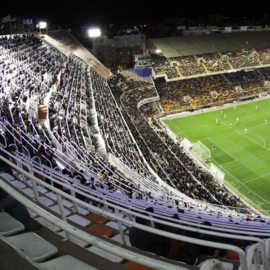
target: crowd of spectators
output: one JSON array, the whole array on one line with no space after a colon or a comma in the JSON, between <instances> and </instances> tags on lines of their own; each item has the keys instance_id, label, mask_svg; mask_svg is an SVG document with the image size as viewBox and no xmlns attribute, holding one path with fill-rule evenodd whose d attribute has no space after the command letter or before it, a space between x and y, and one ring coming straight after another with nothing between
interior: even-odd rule
<instances>
[{"instance_id":1,"label":"crowd of spectators","mask_svg":"<svg viewBox=\"0 0 270 270\"><path fill-rule=\"evenodd\" d=\"M243 71L235 72L237 73L232 73L224 74L224 75L231 83L233 87L241 87L242 93L243 91L242 95L244 94L249 95L253 95L260 92L264 92L268 91L268 87L265 83L266 78L263 76L263 72L261 72L261 70L263 71L265 69L260 69L260 71L257 70L247 72Z\"/></svg>"},{"instance_id":2,"label":"crowd of spectators","mask_svg":"<svg viewBox=\"0 0 270 270\"><path fill-rule=\"evenodd\" d=\"M120 108L127 113L124 116L135 139L144 156L161 179L177 189L191 198L203 200L209 202L231 206L243 206L235 197L229 195L225 189L213 179L211 175L203 172L182 150L179 144L172 140L166 132L159 131L157 132L151 127L146 119L143 115L137 108L137 104L142 100L156 95L156 92L152 91L144 91L137 89L125 93L116 88L112 88L112 91Z\"/></svg>"},{"instance_id":3,"label":"crowd of spectators","mask_svg":"<svg viewBox=\"0 0 270 270\"><path fill-rule=\"evenodd\" d=\"M163 56L156 54L152 54L151 57L152 58L151 60L152 68L157 77L157 75L166 74L166 75L168 78L169 79L176 78L180 77L180 76L177 71L176 68L171 66L167 58Z\"/></svg>"},{"instance_id":4,"label":"crowd of spectators","mask_svg":"<svg viewBox=\"0 0 270 270\"><path fill-rule=\"evenodd\" d=\"M165 112L172 111L189 107L198 107L208 105L219 102L229 101L238 96L238 94L233 87L223 75L216 75L214 76L209 76L172 82L167 82L163 79L155 80L156 87L158 92L160 96L160 104Z\"/></svg>"},{"instance_id":5,"label":"crowd of spectators","mask_svg":"<svg viewBox=\"0 0 270 270\"><path fill-rule=\"evenodd\" d=\"M258 69L257 70L258 72L263 75L263 76L266 81L270 81L270 67L266 67Z\"/></svg>"},{"instance_id":6,"label":"crowd of spectators","mask_svg":"<svg viewBox=\"0 0 270 270\"><path fill-rule=\"evenodd\" d=\"M66 174L70 184L77 183L84 187L95 190L99 187L112 191L120 191L132 198L146 199L149 195L125 177L96 151L101 147L97 138L100 134L106 145L106 150L120 160L132 170L146 179L156 181L146 165L146 161L162 180L189 197L216 204L237 207L245 206L237 198L228 193L225 187L214 180L212 176L196 165L181 148L179 142L174 141L165 130L161 130L158 122L152 116L156 111L148 102L138 108L138 103L149 98L156 98L158 93L161 98L183 103L184 96L189 96L193 99L197 96L202 99L215 89L219 97L238 83L242 85L257 84L269 75L269 70L228 76L226 80L224 75L167 83L162 79L156 81L157 92L154 85L144 80L137 81L119 74L111 78L108 82L74 56L67 58L35 36L31 35L0 40L1 65L0 83L1 97L0 104L1 128L0 144L6 146L6 151L30 158L36 163ZM195 265L200 254L216 257L226 252L210 248L201 249L197 246L161 237L135 228L130 228L130 241L133 246L172 259ZM155 228L195 238L231 244L231 240L196 233L192 233L155 223ZM35 101L38 106L48 104L49 124L40 124L27 107L28 100ZM98 205L97 201L88 199L80 194L76 194L77 198ZM136 217L136 223L151 226L149 221ZM239 242L234 244L248 250L246 243ZM61 146L64 153L57 150L55 138ZM101 180L96 187L93 175ZM69 192L60 185L54 184L55 187ZM151 124L157 128L152 128L146 118L151 118ZM228 258L235 255L228 251ZM10 168L4 169L12 174ZM128 89L122 87L123 82ZM153 212L153 208L145 211ZM43 179L50 184L49 179Z\"/></svg>"},{"instance_id":7,"label":"crowd of spectators","mask_svg":"<svg viewBox=\"0 0 270 270\"><path fill-rule=\"evenodd\" d=\"M202 77L171 82L167 82L163 79L156 79L155 82L156 88L160 97L160 101L159 102L162 107L164 112L175 111L175 110L184 109L188 107L199 107L206 106L221 102L230 102L244 95L254 95L261 92L266 92L269 90L270 70L268 67L252 71L241 71L216 75Z\"/></svg>"},{"instance_id":8,"label":"crowd of spectators","mask_svg":"<svg viewBox=\"0 0 270 270\"><path fill-rule=\"evenodd\" d=\"M266 65L270 64L270 48L266 47L262 47L260 48L256 48L256 50L257 54L256 54L259 60L262 65Z\"/></svg>"},{"instance_id":9,"label":"crowd of spectators","mask_svg":"<svg viewBox=\"0 0 270 270\"><path fill-rule=\"evenodd\" d=\"M202 74L207 73L204 67L201 62L197 61L193 55L189 55L191 56L184 56L171 58L171 61L176 61L179 69L182 76L189 76ZM174 65L176 65L175 63Z\"/></svg>"},{"instance_id":10,"label":"crowd of spectators","mask_svg":"<svg viewBox=\"0 0 270 270\"><path fill-rule=\"evenodd\" d=\"M252 49L244 49L240 50L234 50L226 52L222 52L222 55L226 55L228 59L229 62L233 68L234 69L249 67L260 65L260 64L257 57L257 53Z\"/></svg>"},{"instance_id":11,"label":"crowd of spectators","mask_svg":"<svg viewBox=\"0 0 270 270\"><path fill-rule=\"evenodd\" d=\"M106 145L106 149L130 168L143 177L154 180L150 173L145 161L150 165L160 178L183 193L192 198L204 200L208 202L233 206L242 206L235 198L229 195L225 189L213 180L211 176L201 171L196 165L181 149L179 145L170 138L166 132L152 129L146 119L151 117L156 111L150 104L144 104L137 110L138 102L148 98L157 97L157 92L153 84L145 80L135 80L129 76L118 74L110 78L108 83L80 60L74 56L67 58L44 42L30 35L23 37L16 37L12 40L1 40L2 44L11 44L15 51L14 43L23 47L12 54L6 53L5 48L1 46L2 60L1 92L6 94L1 101L1 117L13 125L6 129L7 134L2 139L5 145L5 137L8 143L15 143L18 151L32 157L39 157L40 162L52 168L58 167L59 160L55 152L55 138L64 152L68 152L69 147L77 153L74 162L79 162L80 166L74 166L77 172L84 168L79 176L83 178L86 171L96 175L103 174L103 179L115 185L122 183L127 187L130 183L121 174L99 155L97 150L101 148L98 129ZM188 95L193 99L194 95L202 98L210 93L214 88L219 95L227 90L228 82L222 75L168 83L163 80L156 80L156 86L161 99L167 96L171 100L184 104L183 98ZM24 103L29 99L35 100L38 105L44 105L48 100L49 126L42 125L30 115ZM23 143L18 143L13 135L15 131L21 134ZM26 57L23 63L15 61L18 53ZM248 75L249 81L254 81L258 74ZM128 92L121 86L122 82L128 87ZM135 144L132 137L134 137L139 148ZM95 106L96 114L92 112ZM7 64L9 72L5 68Z\"/></svg>"},{"instance_id":12,"label":"crowd of spectators","mask_svg":"<svg viewBox=\"0 0 270 270\"><path fill-rule=\"evenodd\" d=\"M106 85L102 88L98 86L104 84L104 79L97 78L93 81L96 90L94 94L96 109L98 116L99 129L106 144L106 148L109 153L111 153L129 167L134 169L138 174L144 177L150 177L148 169L146 165L140 158L140 154L139 150L133 140L130 133L128 128L125 123L121 115L117 105L112 95L108 85Z\"/></svg>"},{"instance_id":13,"label":"crowd of spectators","mask_svg":"<svg viewBox=\"0 0 270 270\"><path fill-rule=\"evenodd\" d=\"M146 117L152 117L154 115L159 113L159 111L158 110L153 108L153 107L150 103L147 103L143 104L143 105L139 107L139 109L143 114Z\"/></svg>"},{"instance_id":14,"label":"crowd of spectators","mask_svg":"<svg viewBox=\"0 0 270 270\"><path fill-rule=\"evenodd\" d=\"M208 72L216 72L228 70L230 69L230 67L227 61L225 60L216 52L216 53L201 54L197 55L196 56L200 63L203 63L206 67Z\"/></svg>"},{"instance_id":15,"label":"crowd of spectators","mask_svg":"<svg viewBox=\"0 0 270 270\"><path fill-rule=\"evenodd\" d=\"M155 85L157 90L160 97L160 101L159 102L162 107L164 111L164 112L176 110L181 108L181 104L183 103L183 99L181 95L171 82L167 82L162 78L155 80Z\"/></svg>"},{"instance_id":16,"label":"crowd of spectators","mask_svg":"<svg viewBox=\"0 0 270 270\"><path fill-rule=\"evenodd\" d=\"M151 86L152 84L151 82L144 80L136 80L136 77L134 80L133 76L129 75L130 76L123 76L121 73L117 74L111 78L110 77L109 83L110 87L114 87L120 89L124 91L127 91L136 88L146 86Z\"/></svg>"},{"instance_id":17,"label":"crowd of spectators","mask_svg":"<svg viewBox=\"0 0 270 270\"><path fill-rule=\"evenodd\" d=\"M99 146L96 136L98 125L102 125L102 113L106 118L106 129L111 128L113 140L109 140L108 145L113 141L114 154L118 157L123 157L129 167L144 177L152 177L132 140L127 128L119 114L117 107L109 93L108 85L104 88L106 81L99 81L100 76L88 67L87 69L83 62L74 56L67 58L44 41L31 35L25 35L8 39L2 39L0 48L2 61L1 66L1 106L0 113L2 121L7 121L0 137L2 145L14 145L14 150L39 163L66 174L76 180L76 176L83 180L90 175L102 176L103 183L108 189L112 188L116 190L120 188L122 192L132 195L137 190L135 185L128 180L96 152ZM48 103L49 125L41 125L36 118L37 111L30 113L27 107L27 100L35 101L38 107ZM96 95L99 118L97 119L92 112L94 107L93 92L90 86L101 91ZM112 128L107 118L119 127L117 135ZM105 113L105 108L109 108L111 114L114 107L114 120ZM63 152L57 150L58 145L54 144L57 140ZM138 86L150 85L143 80ZM18 54L22 57L23 61L17 61ZM68 159L69 167L64 164ZM68 153L68 158L64 156Z\"/></svg>"}]
</instances>

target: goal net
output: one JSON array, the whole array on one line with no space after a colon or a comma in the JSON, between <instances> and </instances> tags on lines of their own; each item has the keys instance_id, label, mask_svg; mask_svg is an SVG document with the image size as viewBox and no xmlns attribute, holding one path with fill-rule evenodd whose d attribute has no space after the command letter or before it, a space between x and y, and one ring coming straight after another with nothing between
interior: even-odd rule
<instances>
[{"instance_id":1,"label":"goal net","mask_svg":"<svg viewBox=\"0 0 270 270\"><path fill-rule=\"evenodd\" d=\"M201 160L205 160L206 159L211 158L211 152L204 144L199 141L195 143L194 143L192 147L191 151L195 156Z\"/></svg>"}]
</instances>

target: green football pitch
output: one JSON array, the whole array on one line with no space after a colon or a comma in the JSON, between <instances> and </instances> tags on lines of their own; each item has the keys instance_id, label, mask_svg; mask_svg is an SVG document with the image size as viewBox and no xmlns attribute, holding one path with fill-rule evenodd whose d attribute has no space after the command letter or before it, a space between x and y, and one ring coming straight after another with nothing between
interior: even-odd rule
<instances>
[{"instance_id":1,"label":"green football pitch","mask_svg":"<svg viewBox=\"0 0 270 270\"><path fill-rule=\"evenodd\" d=\"M210 162L220 168L225 174L225 182L231 189L257 209L270 210L270 99L261 99L257 101L248 101L236 106L235 110L233 105L229 107L223 107L205 112L195 112L187 116L163 120L164 124L177 136L189 139L192 143L200 141L211 150L211 157ZM215 123L218 118L219 124ZM214 144L216 149L212 150ZM240 120L236 122L237 117ZM264 120L268 120L267 124Z\"/></svg>"}]
</instances>

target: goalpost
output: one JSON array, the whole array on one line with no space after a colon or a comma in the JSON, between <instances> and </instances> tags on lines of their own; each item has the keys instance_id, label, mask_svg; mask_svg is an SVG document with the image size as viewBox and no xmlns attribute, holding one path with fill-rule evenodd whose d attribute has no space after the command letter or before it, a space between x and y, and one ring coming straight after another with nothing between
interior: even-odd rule
<instances>
[{"instance_id":1,"label":"goalpost","mask_svg":"<svg viewBox=\"0 0 270 270\"><path fill-rule=\"evenodd\" d=\"M193 153L197 158L201 160L205 160L211 158L211 153L210 149L207 148L204 144L199 141L195 143L194 143L191 149L191 153Z\"/></svg>"}]
</instances>

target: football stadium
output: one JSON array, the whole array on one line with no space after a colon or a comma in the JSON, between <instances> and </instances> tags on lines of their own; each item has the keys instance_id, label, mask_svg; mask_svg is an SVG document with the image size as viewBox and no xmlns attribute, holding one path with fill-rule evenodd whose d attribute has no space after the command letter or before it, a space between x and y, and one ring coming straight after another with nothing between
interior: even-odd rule
<instances>
[{"instance_id":1,"label":"football stadium","mask_svg":"<svg viewBox=\"0 0 270 270\"><path fill-rule=\"evenodd\" d=\"M0 190L0 243L8 265L2 269L146 269L196 269L209 270L216 269L269 270L270 222L269 176L270 152L270 89L270 31L261 29L252 32L151 39L147 43L148 54L136 55L134 69L112 73L67 31L61 30L41 34L36 32L0 36L0 143L1 147Z\"/></svg>"}]
</instances>

